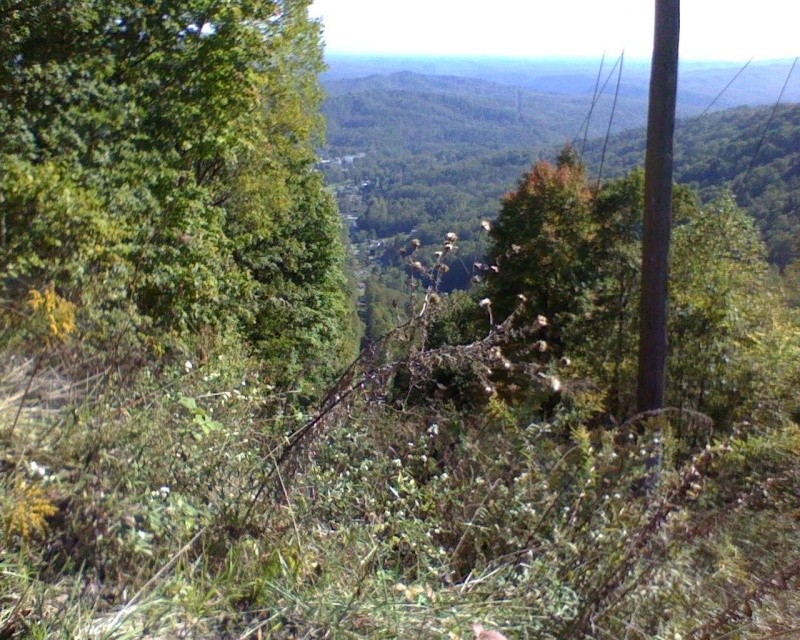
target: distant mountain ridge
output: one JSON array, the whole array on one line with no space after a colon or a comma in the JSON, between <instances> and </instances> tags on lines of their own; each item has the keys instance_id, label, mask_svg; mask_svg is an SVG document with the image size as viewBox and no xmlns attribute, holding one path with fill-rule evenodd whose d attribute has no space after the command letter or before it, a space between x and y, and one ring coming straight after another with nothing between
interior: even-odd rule
<instances>
[{"instance_id":1,"label":"distant mountain ridge","mask_svg":"<svg viewBox=\"0 0 800 640\"><path fill-rule=\"evenodd\" d=\"M539 92L483 80L448 76L433 76L405 71L386 75L330 80L324 83L329 96L323 110L328 119L328 147L343 153L372 149L382 154L425 153L457 148L474 151L526 146L537 150L572 138L578 134L591 104L591 95L568 95ZM641 98L622 98L617 105L613 131L620 131L643 124L646 116L646 99ZM593 136L605 133L612 103L611 96L606 94L597 104L590 132Z\"/></svg>"},{"instance_id":2,"label":"distant mountain ridge","mask_svg":"<svg viewBox=\"0 0 800 640\"><path fill-rule=\"evenodd\" d=\"M403 58L333 55L326 58L330 68L324 77L324 82L378 75L389 75L404 71L433 76L448 76L487 81L534 91L575 95L592 95L601 59L541 59L477 58ZM687 117L704 109L744 66L741 62L690 62L681 62L679 90L679 113ZM769 104L777 99L791 65L791 60L753 61L726 91L715 107L722 109L743 105ZM649 82L649 61L625 60L620 95L626 97L647 97ZM788 86L783 99L788 102L800 102L800 74ZM603 75L607 78L616 59L616 54L606 56ZM613 92L614 76L606 89Z\"/></svg>"}]
</instances>

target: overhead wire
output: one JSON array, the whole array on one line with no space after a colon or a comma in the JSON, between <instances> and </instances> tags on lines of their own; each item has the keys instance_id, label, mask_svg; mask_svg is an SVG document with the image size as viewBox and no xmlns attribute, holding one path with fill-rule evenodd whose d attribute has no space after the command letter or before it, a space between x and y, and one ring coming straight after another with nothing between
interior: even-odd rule
<instances>
[{"instance_id":1,"label":"overhead wire","mask_svg":"<svg viewBox=\"0 0 800 640\"><path fill-rule=\"evenodd\" d=\"M606 52L604 51L602 55L600 64L593 93L591 105L585 121L585 129L580 151L580 157L582 158L584 153L585 147L587 141L590 124L594 108L597 103L598 95L598 91L600 87L600 83L605 60Z\"/></svg>"},{"instance_id":2,"label":"overhead wire","mask_svg":"<svg viewBox=\"0 0 800 640\"><path fill-rule=\"evenodd\" d=\"M607 86L617 69L620 59L618 58L609 73L600 90L597 94L595 99L590 106L590 111L598 104L604 93ZM575 142L580 135L580 132L584 130L584 128L587 124L589 117L588 112L587 115L583 122L575 139Z\"/></svg>"},{"instance_id":3,"label":"overhead wire","mask_svg":"<svg viewBox=\"0 0 800 640\"><path fill-rule=\"evenodd\" d=\"M716 103L724 94L727 90L738 78L752 62L754 58L750 58L743 67L741 67L731 80L727 84L716 96L711 102L701 113L699 117L704 116Z\"/></svg>"},{"instance_id":4,"label":"overhead wire","mask_svg":"<svg viewBox=\"0 0 800 640\"><path fill-rule=\"evenodd\" d=\"M736 73L733 77L716 95L698 116L692 117L690 121L683 127L680 130L676 129L676 138L685 136L697 126L697 124L702 122L702 119L722 97L733 84L749 66L755 58L751 57Z\"/></svg>"},{"instance_id":5,"label":"overhead wire","mask_svg":"<svg viewBox=\"0 0 800 640\"><path fill-rule=\"evenodd\" d=\"M608 75L605 81L590 106L590 111L584 119L579 129L577 134L573 139L573 146L581 136L581 132L586 131L588 136L588 123L591 113L593 112L594 108L599 102L609 82L613 76L620 62L620 58L618 58Z\"/></svg>"},{"instance_id":6,"label":"overhead wire","mask_svg":"<svg viewBox=\"0 0 800 640\"><path fill-rule=\"evenodd\" d=\"M605 138L602 152L600 165L598 173L596 188L599 192L608 144L610 136L619 96L625 51L623 50L621 54L614 99Z\"/></svg>"},{"instance_id":7,"label":"overhead wire","mask_svg":"<svg viewBox=\"0 0 800 640\"><path fill-rule=\"evenodd\" d=\"M770 126L784 95L790 79L800 57L800 55L794 59L778 98L774 105L763 131L755 151L751 159L745 178L746 181L754 167Z\"/></svg>"}]
</instances>

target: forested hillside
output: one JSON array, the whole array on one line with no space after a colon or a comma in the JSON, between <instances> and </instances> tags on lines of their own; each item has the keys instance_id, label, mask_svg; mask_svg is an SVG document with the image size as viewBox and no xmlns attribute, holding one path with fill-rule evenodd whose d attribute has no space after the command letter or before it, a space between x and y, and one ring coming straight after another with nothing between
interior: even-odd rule
<instances>
[{"instance_id":1,"label":"forested hillside","mask_svg":"<svg viewBox=\"0 0 800 640\"><path fill-rule=\"evenodd\" d=\"M358 215L358 229L382 238L416 229L427 239L437 238L457 220L466 240L475 222L495 213L497 200L539 153L576 136L583 138L587 104L586 96L559 96L457 77L438 77L407 73L361 79L328 81L324 111L328 119L328 143L324 152L328 158L359 155L354 161L341 165L325 165L326 176L333 184L358 186L364 198L355 206L352 198L339 200L344 213ZM621 100L614 118L614 131L641 124L645 112L643 99ZM605 96L597 105L589 133L595 135L605 133L612 106L611 96Z\"/></svg>"},{"instance_id":2,"label":"forested hillside","mask_svg":"<svg viewBox=\"0 0 800 640\"><path fill-rule=\"evenodd\" d=\"M328 180L339 187L341 210L352 218L356 241L391 238L413 232L427 244L453 228L461 235L465 258L445 278L446 288L467 286L471 264L482 259L487 248L477 230L481 220L495 217L499 198L514 185L519 175L539 157L552 157L566 140L581 149L586 137L586 165L592 179L615 176L643 164L645 136L643 127L611 135L601 177L600 160L613 102L610 95L604 95L592 112L590 135L586 136L585 125L592 96L534 93L524 89L458 77L439 77L402 73L385 76L329 81L326 106L331 144L325 150L329 157L358 154L348 162L324 166ZM771 107L741 107L681 120L677 131L676 178L699 187L702 198L709 199L731 188L739 203L756 218L768 246L770 261L783 269L797 258L796 151L799 128L794 107L781 106L767 128ZM622 128L644 117L644 101L635 99L619 100L612 123ZM390 240L388 262L395 262L396 243ZM720 81L722 71L696 70ZM710 104L710 84L702 95ZM757 157L753 157L763 135L764 139Z\"/></svg>"},{"instance_id":3,"label":"forested hillside","mask_svg":"<svg viewBox=\"0 0 800 640\"><path fill-rule=\"evenodd\" d=\"M675 189L667 408L638 414L634 403L644 179L639 169L599 181L579 156L584 111L576 100L475 81L403 75L331 83L332 147L323 141L321 25L309 19L309 0L15 0L0 9L0 583L0 639L375 639L463 640L473 636L545 640L755 640L791 636L800 626L800 428L800 324L793 281L776 277L753 219L728 195L715 198L709 176L704 201L688 186ZM763 144L764 184L794 185L796 137L796 111L779 111L780 138ZM756 203L772 186L757 191L741 157L718 146L717 163L696 159L685 170L742 182ZM693 159L719 139L711 131L725 121L750 137L754 125L735 112L702 121ZM580 142L550 162L533 156L574 134ZM616 114L624 124L640 104L623 95ZM363 341L356 311L358 283L367 333ZM341 216L355 225L348 248ZM604 128L608 94L593 126Z\"/></svg>"},{"instance_id":4,"label":"forested hillside","mask_svg":"<svg viewBox=\"0 0 800 640\"><path fill-rule=\"evenodd\" d=\"M770 261L783 269L800 257L800 105L779 105L773 114L773 107L752 108L743 107L679 122L676 132L675 175L677 181L696 186L704 199L712 199L728 189L734 194L739 204L753 216L768 245ZM610 138L605 161L609 174L619 175L643 163L647 131L640 129ZM602 141L594 141L587 148L586 159L590 166L598 167L602 151Z\"/></svg>"},{"instance_id":5,"label":"forested hillside","mask_svg":"<svg viewBox=\"0 0 800 640\"><path fill-rule=\"evenodd\" d=\"M341 160L321 165L330 183L338 186L340 210L355 223L357 243L414 232L426 243L435 242L453 226L461 232L463 257L444 281L447 289L468 284L470 274L465 265L482 256L486 248L481 235L473 233L481 219L495 216L498 200L516 180L520 173L543 153L565 140L606 133L614 99L606 93L598 102L587 134L585 129L587 108L592 96L550 94L484 81L448 76L431 76L405 72L384 76L326 81L328 97L323 108L328 120L328 142L323 153L325 158ZM641 97L620 99L614 114L613 131L618 131L644 123L645 103ZM365 244L359 248L365 255L370 245Z\"/></svg>"},{"instance_id":6,"label":"forested hillside","mask_svg":"<svg viewBox=\"0 0 800 640\"><path fill-rule=\"evenodd\" d=\"M589 139L605 138L611 113L618 70L611 59L606 61L601 78L602 93L594 109L590 109L600 61L412 59L379 59L333 56L325 85L328 96L324 109L328 119L328 157L367 154L356 164L400 176L405 184L413 184L445 169L452 175L458 175L460 163L479 163L488 176L483 182L492 185L490 200L510 186L525 164L508 167L496 181L493 170L505 163L498 156L514 153L525 159L542 154L553 156L553 144L559 149L566 141L582 144L590 111ZM771 104L780 93L789 63L750 63L746 65L685 63L682 70L678 109L684 120L705 110L742 105ZM624 66L611 132L629 129L645 123L648 65L629 60ZM800 99L795 81L784 87L783 102ZM488 201L470 203L485 214ZM417 170L409 179L406 172Z\"/></svg>"},{"instance_id":7,"label":"forested hillside","mask_svg":"<svg viewBox=\"0 0 800 640\"><path fill-rule=\"evenodd\" d=\"M385 76L329 81L324 85L328 94L324 109L328 122L328 147L334 156L365 150L383 161L411 154L423 161L420 156L432 155L439 159L471 153L495 151L514 146L539 149L577 135L586 116L588 104L586 95L555 94L472 79L447 76L432 76L404 72ZM646 111L645 98L624 98L618 105L614 125L614 132L643 124ZM598 104L590 132L594 138L605 133L612 104L611 97L607 96Z\"/></svg>"}]
</instances>

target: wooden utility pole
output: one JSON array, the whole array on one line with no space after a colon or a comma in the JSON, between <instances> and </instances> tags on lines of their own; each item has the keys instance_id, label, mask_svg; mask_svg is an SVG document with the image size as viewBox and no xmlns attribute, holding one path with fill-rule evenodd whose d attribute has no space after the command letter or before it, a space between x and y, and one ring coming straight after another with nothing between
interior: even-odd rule
<instances>
[{"instance_id":1,"label":"wooden utility pole","mask_svg":"<svg viewBox=\"0 0 800 640\"><path fill-rule=\"evenodd\" d=\"M672 210L673 149L677 89L680 25L680 0L656 0L654 44L650 84L647 147L645 167L645 213L643 239L640 340L638 380L638 410L641 412L663 408L666 383L668 282L668 265Z\"/></svg>"}]
</instances>

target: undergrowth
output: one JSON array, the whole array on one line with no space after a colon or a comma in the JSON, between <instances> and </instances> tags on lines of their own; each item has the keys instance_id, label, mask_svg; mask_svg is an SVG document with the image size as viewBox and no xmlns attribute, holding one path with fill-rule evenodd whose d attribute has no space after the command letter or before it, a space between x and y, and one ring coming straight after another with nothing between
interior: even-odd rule
<instances>
[{"instance_id":1,"label":"undergrowth","mask_svg":"<svg viewBox=\"0 0 800 640\"><path fill-rule=\"evenodd\" d=\"M28 312L54 316L38 325L39 339L9 340L0 377L3 454L0 470L0 638L470 638L470 623L503 630L510 638L623 638L694 639L787 637L800 623L797 605L800 582L800 429L788 419L754 425L742 421L719 429L704 415L679 408L633 417L621 425L607 418L599 387L575 372L568 358L550 359L546 317L520 323L518 311L502 321L493 317L491 300L473 301L485 318L478 338L455 346L436 343L437 327L448 320L448 300L435 291L455 239L449 238L433 265L417 267L417 316L366 350L313 408L290 390L277 389L234 340L199 338L194 351L168 353L156 367L125 366L113 351L87 365L74 341L74 316L50 313L59 304L32 304Z\"/></svg>"}]
</instances>

